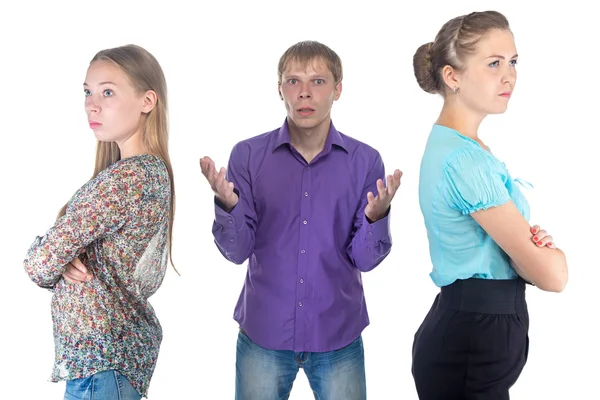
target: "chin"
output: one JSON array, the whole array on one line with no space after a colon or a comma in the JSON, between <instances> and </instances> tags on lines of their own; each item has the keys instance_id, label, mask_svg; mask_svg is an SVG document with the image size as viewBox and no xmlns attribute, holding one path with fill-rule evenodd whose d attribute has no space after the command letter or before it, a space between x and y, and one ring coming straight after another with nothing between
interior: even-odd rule
<instances>
[{"instance_id":1,"label":"chin","mask_svg":"<svg viewBox=\"0 0 600 400\"><path fill-rule=\"evenodd\" d=\"M317 122L317 121L312 118L292 118L293 123L299 128L308 129L314 128L318 123Z\"/></svg>"},{"instance_id":2,"label":"chin","mask_svg":"<svg viewBox=\"0 0 600 400\"><path fill-rule=\"evenodd\" d=\"M490 108L486 110L486 113L491 115L498 114L502 114L506 112L507 108L507 106L505 105L503 106L490 107Z\"/></svg>"},{"instance_id":3,"label":"chin","mask_svg":"<svg viewBox=\"0 0 600 400\"><path fill-rule=\"evenodd\" d=\"M96 138L99 142L112 142L115 140L108 137L97 131L94 131L94 134Z\"/></svg>"}]
</instances>

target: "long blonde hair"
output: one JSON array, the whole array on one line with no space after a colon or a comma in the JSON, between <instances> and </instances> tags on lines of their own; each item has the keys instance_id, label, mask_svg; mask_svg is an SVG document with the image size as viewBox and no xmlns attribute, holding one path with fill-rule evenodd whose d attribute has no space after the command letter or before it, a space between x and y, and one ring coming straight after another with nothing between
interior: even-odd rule
<instances>
[{"instance_id":1,"label":"long blonde hair","mask_svg":"<svg viewBox=\"0 0 600 400\"><path fill-rule=\"evenodd\" d=\"M174 176L168 149L169 128L168 113L167 90L166 80L160 65L154 56L142 47L132 44L99 51L90 62L105 60L113 62L126 73L132 86L141 93L151 90L157 94L157 101L155 106L144 120L141 133L144 146L147 151L160 157L166 165L169 175L171 194L169 218L168 239L169 255L171 263L177 273L172 258L172 233L175 210L175 197ZM97 146L94 172L91 179L95 178L104 169L121 159L119 147L116 142L104 142L98 141ZM58 218L62 217L66 212L67 205L65 204L58 214Z\"/></svg>"}]
</instances>

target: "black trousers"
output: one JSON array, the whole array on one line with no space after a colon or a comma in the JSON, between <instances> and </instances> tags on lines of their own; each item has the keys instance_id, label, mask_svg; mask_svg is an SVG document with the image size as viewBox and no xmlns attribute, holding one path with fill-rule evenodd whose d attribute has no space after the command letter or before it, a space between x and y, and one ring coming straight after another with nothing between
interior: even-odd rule
<instances>
[{"instance_id":1,"label":"black trousers","mask_svg":"<svg viewBox=\"0 0 600 400\"><path fill-rule=\"evenodd\" d=\"M501 280L468 279L457 281L441 289L430 310L414 336L412 372L420 400L508 400L510 387L516 382L527 361L529 342L528 334L529 320L525 296L525 283L522 279Z\"/></svg>"}]
</instances>

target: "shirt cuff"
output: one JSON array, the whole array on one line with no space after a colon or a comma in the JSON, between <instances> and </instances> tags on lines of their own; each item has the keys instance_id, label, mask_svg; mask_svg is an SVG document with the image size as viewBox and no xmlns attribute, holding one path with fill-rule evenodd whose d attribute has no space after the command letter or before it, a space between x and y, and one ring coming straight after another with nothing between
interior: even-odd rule
<instances>
[{"instance_id":1,"label":"shirt cuff","mask_svg":"<svg viewBox=\"0 0 600 400\"><path fill-rule=\"evenodd\" d=\"M234 188L234 191L238 197L238 202L230 212L225 211L225 206L215 195L214 199L215 209L215 219L216 223L224 227L233 226L239 228L244 220L244 215L241 204L240 195L238 190Z\"/></svg>"},{"instance_id":2,"label":"shirt cuff","mask_svg":"<svg viewBox=\"0 0 600 400\"><path fill-rule=\"evenodd\" d=\"M390 232L390 218L391 210L389 210L386 216L383 218L371 223L366 217L366 215L363 216L363 226L366 226L367 232L367 240L376 242L379 241L389 240Z\"/></svg>"}]
</instances>

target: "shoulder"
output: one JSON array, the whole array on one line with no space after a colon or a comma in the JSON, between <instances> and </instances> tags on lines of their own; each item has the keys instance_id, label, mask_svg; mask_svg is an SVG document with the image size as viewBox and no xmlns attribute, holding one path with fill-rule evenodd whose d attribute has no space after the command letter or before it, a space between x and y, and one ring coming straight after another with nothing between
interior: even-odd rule
<instances>
[{"instance_id":1,"label":"shoulder","mask_svg":"<svg viewBox=\"0 0 600 400\"><path fill-rule=\"evenodd\" d=\"M233 145L231 153L238 156L243 155L248 155L252 152L254 152L266 149L270 147L273 147L277 139L279 133L279 129L275 129L270 131L255 135L245 139L238 141Z\"/></svg>"},{"instance_id":2,"label":"shoulder","mask_svg":"<svg viewBox=\"0 0 600 400\"><path fill-rule=\"evenodd\" d=\"M500 162L485 150L470 146L456 149L449 154L445 161L444 168L445 186L450 204L465 214L506 203L510 198L506 185L507 176Z\"/></svg>"},{"instance_id":3,"label":"shoulder","mask_svg":"<svg viewBox=\"0 0 600 400\"><path fill-rule=\"evenodd\" d=\"M341 144L346 152L350 155L365 161L371 168L378 167L383 167L383 160L380 152L375 148L367 143L338 131L341 139Z\"/></svg>"},{"instance_id":4,"label":"shoulder","mask_svg":"<svg viewBox=\"0 0 600 400\"><path fill-rule=\"evenodd\" d=\"M357 150L369 154L375 155L379 155L379 151L372 146L363 141L359 140L354 137L350 136L338 131L339 134L342 140L343 145L346 146L348 151L353 150Z\"/></svg>"},{"instance_id":5,"label":"shoulder","mask_svg":"<svg viewBox=\"0 0 600 400\"><path fill-rule=\"evenodd\" d=\"M486 150L470 145L463 145L454 148L447 153L444 162L444 169L449 173L465 175L476 173L482 174L487 176L494 173L503 172L502 164Z\"/></svg>"},{"instance_id":6,"label":"shoulder","mask_svg":"<svg viewBox=\"0 0 600 400\"><path fill-rule=\"evenodd\" d=\"M142 155L130 157L118 161L114 163L101 172L95 179L95 183L100 187L110 187L114 190L119 190L124 194L126 193L133 194L137 191L142 191L151 187L162 186L169 186L169 174L165 163L160 157L148 154L142 154Z\"/></svg>"}]
</instances>

